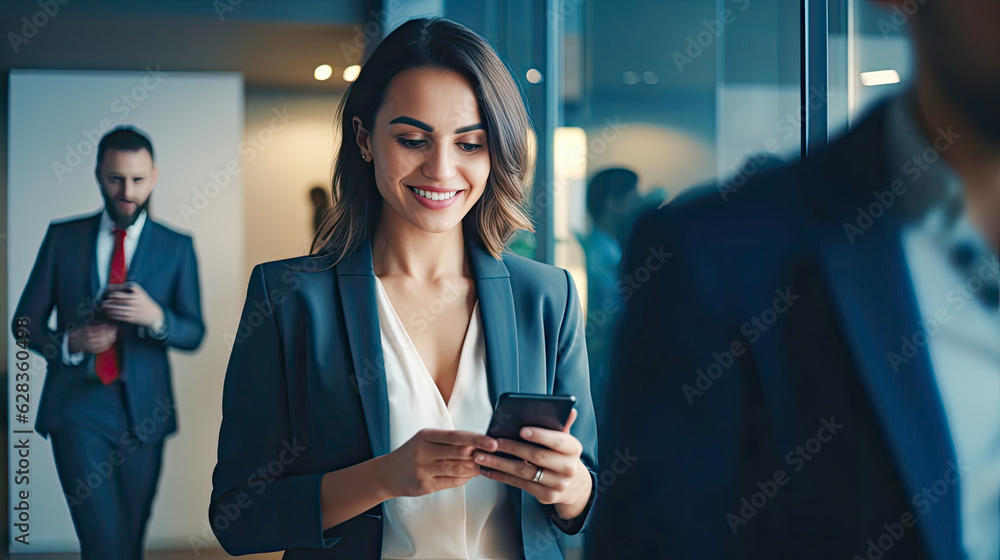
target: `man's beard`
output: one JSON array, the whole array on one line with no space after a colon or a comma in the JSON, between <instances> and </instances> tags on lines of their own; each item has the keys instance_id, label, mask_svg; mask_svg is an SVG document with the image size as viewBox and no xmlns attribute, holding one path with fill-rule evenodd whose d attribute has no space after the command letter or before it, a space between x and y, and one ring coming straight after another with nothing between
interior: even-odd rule
<instances>
[{"instance_id":1,"label":"man's beard","mask_svg":"<svg viewBox=\"0 0 1000 560\"><path fill-rule=\"evenodd\" d=\"M958 69L948 68L942 70L939 75L943 78L940 83L942 90L952 105L963 114L969 123L984 140L995 147L1000 147L1000 86L982 83L974 83L978 80L963 76Z\"/></svg>"},{"instance_id":2,"label":"man's beard","mask_svg":"<svg viewBox=\"0 0 1000 560\"><path fill-rule=\"evenodd\" d=\"M143 211L147 210L151 197L148 197L142 204L138 205L135 211L129 216L123 216L118 210L115 205L115 199L108 196L102 188L102 197L105 203L105 207L110 217L115 223L117 227L124 229L134 224Z\"/></svg>"},{"instance_id":3,"label":"man's beard","mask_svg":"<svg viewBox=\"0 0 1000 560\"><path fill-rule=\"evenodd\" d=\"M932 78L951 106L960 113L983 139L994 146L1000 147L1000 80L995 59L997 53L976 52L948 11L944 4L931 2L921 8L927 18L922 18L918 23L924 42L931 45L922 47Z\"/></svg>"}]
</instances>

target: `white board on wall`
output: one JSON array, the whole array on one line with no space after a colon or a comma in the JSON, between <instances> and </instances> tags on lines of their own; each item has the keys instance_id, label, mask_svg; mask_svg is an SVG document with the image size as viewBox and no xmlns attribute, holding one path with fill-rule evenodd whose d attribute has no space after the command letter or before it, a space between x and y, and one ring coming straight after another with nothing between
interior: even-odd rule
<instances>
[{"instance_id":1,"label":"white board on wall","mask_svg":"<svg viewBox=\"0 0 1000 560\"><path fill-rule=\"evenodd\" d=\"M195 353L170 352L179 432L167 440L162 473L147 534L147 548L188 548L192 542L217 547L206 522L221 414L221 391L230 348L223 335L238 321L246 287L244 271L244 192L239 146L243 138L244 88L241 74L162 72L152 67L143 72L12 70L9 81L8 266L8 308L13 314L49 222L97 212L103 204L94 175L97 141L114 126L132 125L149 134L160 176L152 195L149 213L158 221L193 236L198 260L202 305L207 335ZM30 476L27 484L16 484L18 456L8 451L11 501L24 489L30 496L30 545L18 543L17 515L11 516L11 553L79 551L67 504L61 492L48 441L36 433L30 436ZM30 386L30 423L17 423L13 401L9 402L11 430L33 426L44 379L44 360L34 355ZM8 371L13 371L17 346L9 345ZM8 391L13 400L15 377L10 375Z\"/></svg>"}]
</instances>

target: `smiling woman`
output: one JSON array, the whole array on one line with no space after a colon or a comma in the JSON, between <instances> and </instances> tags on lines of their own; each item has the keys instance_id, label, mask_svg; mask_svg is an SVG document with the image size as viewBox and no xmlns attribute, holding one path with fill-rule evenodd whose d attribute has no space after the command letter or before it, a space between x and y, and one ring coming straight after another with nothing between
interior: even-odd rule
<instances>
[{"instance_id":1,"label":"smiling woman","mask_svg":"<svg viewBox=\"0 0 1000 560\"><path fill-rule=\"evenodd\" d=\"M393 157L388 144L370 145L372 138L396 142L400 147L441 158L436 164L454 164L450 154L439 150L442 141L475 156L470 160L480 166L485 163L486 180L477 192L467 193L455 213L472 213L476 231L493 257L499 257L507 239L518 229L534 231L521 206L525 197L525 172L527 167L529 122L519 89L494 49L482 38L461 25L445 20L412 20L387 37L372 54L345 95L339 111L340 147L333 175L333 211L313 242L313 251L346 254L355 249L378 225L385 193L376 187L378 173L389 172L381 162L368 163L382 154ZM442 180L424 176L414 186L428 192L458 192L455 188L440 188L431 183ZM402 110L427 112L433 116L423 120Z\"/></svg>"},{"instance_id":2,"label":"smiling woman","mask_svg":"<svg viewBox=\"0 0 1000 560\"><path fill-rule=\"evenodd\" d=\"M380 217L387 223L403 224L428 232L445 232L456 226L485 193L490 172L489 144L479 113L473 89L466 79L454 71L436 68L413 68L396 75L372 126L372 131L367 130L358 115L352 119L363 160L373 162L375 183L388 211ZM420 115L419 119L407 115Z\"/></svg>"},{"instance_id":3,"label":"smiling woman","mask_svg":"<svg viewBox=\"0 0 1000 560\"><path fill-rule=\"evenodd\" d=\"M523 208L529 156L527 115L518 87L493 48L474 32L445 19L422 19L405 22L375 49L340 106L340 148L333 177L333 204L313 243L313 255L258 265L251 275L242 324L255 325L233 349L226 377L219 448L210 513L213 531L230 554L287 549L286 559L318 557L313 549L329 549L323 558L563 558L553 528L572 535L586 526L596 497L596 424L590 392L583 320L575 287L567 271L509 254L504 247L513 232L531 227ZM578 404L563 430L526 427L520 441L484 436L499 395L509 392L574 395ZM291 446L303 450L264 485L254 477Z\"/></svg>"}]
</instances>

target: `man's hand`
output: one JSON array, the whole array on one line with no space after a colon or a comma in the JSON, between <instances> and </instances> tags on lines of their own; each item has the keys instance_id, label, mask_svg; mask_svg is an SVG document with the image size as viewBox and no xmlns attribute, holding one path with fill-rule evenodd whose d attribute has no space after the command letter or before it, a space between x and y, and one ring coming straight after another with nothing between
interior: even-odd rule
<instances>
[{"instance_id":1,"label":"man's hand","mask_svg":"<svg viewBox=\"0 0 1000 560\"><path fill-rule=\"evenodd\" d=\"M103 306L104 313L111 319L144 327L151 328L163 319L164 313L161 307L136 283L132 282L128 284L131 289L131 293L121 290L109 294Z\"/></svg>"},{"instance_id":2,"label":"man's hand","mask_svg":"<svg viewBox=\"0 0 1000 560\"><path fill-rule=\"evenodd\" d=\"M98 354L112 347L116 340L117 336L117 326L107 323L96 323L81 326L68 332L68 345L70 353L74 354L82 351L91 354Z\"/></svg>"}]
</instances>

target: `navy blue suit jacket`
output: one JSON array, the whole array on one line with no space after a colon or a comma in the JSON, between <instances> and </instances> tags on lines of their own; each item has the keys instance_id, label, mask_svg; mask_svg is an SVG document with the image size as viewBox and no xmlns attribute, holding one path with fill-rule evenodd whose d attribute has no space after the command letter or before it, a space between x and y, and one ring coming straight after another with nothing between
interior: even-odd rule
<instances>
[{"instance_id":1,"label":"navy blue suit jacket","mask_svg":"<svg viewBox=\"0 0 1000 560\"><path fill-rule=\"evenodd\" d=\"M642 218L633 231L623 271L644 282L632 290L618 335L606 424L602 426L602 449L625 449L637 459L602 496L590 547L593 558L719 559L724 558L961 558L957 487L930 500L923 494L941 480L955 480L955 455L925 346L896 370L888 359L920 328L917 303L899 238L901 220L892 205L871 222L859 219L859 208L867 212L889 188L884 125L886 108L880 107L853 131L807 161L759 174L744 185L732 184L684 198ZM651 247L673 253L662 269L642 271ZM862 234L849 236L844 225L855 226Z\"/></svg>"},{"instance_id":2,"label":"navy blue suit jacket","mask_svg":"<svg viewBox=\"0 0 1000 560\"><path fill-rule=\"evenodd\" d=\"M121 375L125 386L126 403L135 432L131 435L140 440L158 441L177 430L177 425L167 352L168 347L191 350L198 347L204 335L196 258L191 237L174 231L156 222L148 215L127 272L127 281L137 282L164 310L167 333L165 340L157 340L143 335L135 325L121 324L117 338L123 342ZM64 333L93 319L93 305L99 282L96 260L96 242L101 212L94 215L50 224L12 320L12 332L17 332L19 318L29 318L29 347L46 358L48 368L37 416L36 430L43 435L59 428L63 420L62 411L68 401L84 382L91 355L75 366L63 364L61 350ZM58 323L55 330L49 329L48 320L54 308Z\"/></svg>"},{"instance_id":3,"label":"navy blue suit jacket","mask_svg":"<svg viewBox=\"0 0 1000 560\"><path fill-rule=\"evenodd\" d=\"M381 505L323 532L321 528L320 485L323 474L389 453L389 415L370 244L366 243L332 267L330 257L302 257L256 265L251 274L245 305L226 374L221 432L209 516L214 531L223 547L232 554L286 550L285 558L380 558L382 538ZM597 430L590 393L583 318L574 284L566 271L510 254L497 261L477 242L466 236L466 244L480 306L485 340L489 393L492 404L503 392L517 392L576 395L579 416L570 431L583 445L582 459L596 479ZM591 506L571 523L559 523L552 506L543 506L532 496L512 488L509 494L520 524L523 553L528 558L562 559L553 529L574 533L583 529L590 517Z\"/></svg>"}]
</instances>

